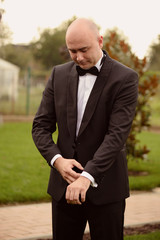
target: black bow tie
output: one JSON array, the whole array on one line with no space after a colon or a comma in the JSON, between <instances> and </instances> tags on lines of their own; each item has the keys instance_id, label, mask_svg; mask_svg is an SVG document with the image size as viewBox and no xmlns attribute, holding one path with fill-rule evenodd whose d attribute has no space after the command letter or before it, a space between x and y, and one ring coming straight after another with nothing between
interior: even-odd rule
<instances>
[{"instance_id":1,"label":"black bow tie","mask_svg":"<svg viewBox=\"0 0 160 240\"><path fill-rule=\"evenodd\" d=\"M94 66L89 69L83 69L79 66L76 66L76 69L78 73L80 76L84 76L86 73L90 73L90 74L98 76L99 72L97 68Z\"/></svg>"}]
</instances>

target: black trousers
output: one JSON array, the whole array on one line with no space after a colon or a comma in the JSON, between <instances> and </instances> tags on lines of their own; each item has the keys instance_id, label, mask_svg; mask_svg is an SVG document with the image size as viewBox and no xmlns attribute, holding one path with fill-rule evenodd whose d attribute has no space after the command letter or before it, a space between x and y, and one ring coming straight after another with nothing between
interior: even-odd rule
<instances>
[{"instance_id":1,"label":"black trousers","mask_svg":"<svg viewBox=\"0 0 160 240\"><path fill-rule=\"evenodd\" d=\"M53 240L82 240L87 221L88 221L90 230L91 240L123 240L124 210L125 212L125 200L100 206L94 205L87 200L81 205L75 205L67 204L67 203L64 197L60 202L56 202L53 198L52 203L52 214L53 236Z\"/></svg>"}]
</instances>

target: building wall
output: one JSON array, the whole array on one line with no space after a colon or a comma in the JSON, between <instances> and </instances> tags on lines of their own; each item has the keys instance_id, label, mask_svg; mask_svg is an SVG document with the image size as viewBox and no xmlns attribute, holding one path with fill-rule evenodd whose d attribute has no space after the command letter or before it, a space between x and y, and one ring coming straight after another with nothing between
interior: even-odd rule
<instances>
[{"instance_id":1,"label":"building wall","mask_svg":"<svg viewBox=\"0 0 160 240\"><path fill-rule=\"evenodd\" d=\"M16 99L18 95L18 88L19 70L21 70L17 66L6 61L2 59L0 59L0 98L6 98L16 100Z\"/></svg>"}]
</instances>

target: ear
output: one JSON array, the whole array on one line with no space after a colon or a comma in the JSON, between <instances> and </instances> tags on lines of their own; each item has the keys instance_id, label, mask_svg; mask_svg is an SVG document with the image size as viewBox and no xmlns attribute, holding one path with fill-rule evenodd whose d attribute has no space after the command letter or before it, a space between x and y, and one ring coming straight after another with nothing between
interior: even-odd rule
<instances>
[{"instance_id":1,"label":"ear","mask_svg":"<svg viewBox=\"0 0 160 240\"><path fill-rule=\"evenodd\" d=\"M103 47L103 36L99 36L99 45L102 50Z\"/></svg>"}]
</instances>

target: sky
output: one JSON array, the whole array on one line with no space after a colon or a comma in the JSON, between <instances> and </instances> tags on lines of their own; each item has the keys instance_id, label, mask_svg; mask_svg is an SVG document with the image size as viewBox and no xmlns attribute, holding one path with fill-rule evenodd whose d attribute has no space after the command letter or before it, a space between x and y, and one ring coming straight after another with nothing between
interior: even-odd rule
<instances>
[{"instance_id":1,"label":"sky","mask_svg":"<svg viewBox=\"0 0 160 240\"><path fill-rule=\"evenodd\" d=\"M46 28L54 28L59 26L62 22L74 17L72 16L91 18L100 26L102 35L109 29L117 28L127 37L128 41L132 48L132 50L138 57L142 58L148 54L149 46L155 41L160 33L160 0L84 0L78 0L80 1L72 0L4 0L0 7L5 8L5 13L3 16L3 21L8 24L9 27L12 32L12 43L28 43L34 39L38 39L39 29L42 30Z\"/></svg>"}]
</instances>

